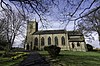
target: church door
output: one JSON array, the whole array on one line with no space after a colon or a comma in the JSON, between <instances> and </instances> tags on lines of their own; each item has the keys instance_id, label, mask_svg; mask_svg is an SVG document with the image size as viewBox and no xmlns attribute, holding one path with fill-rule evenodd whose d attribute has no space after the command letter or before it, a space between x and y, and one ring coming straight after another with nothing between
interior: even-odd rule
<instances>
[{"instance_id":1,"label":"church door","mask_svg":"<svg viewBox=\"0 0 100 66\"><path fill-rule=\"evenodd\" d=\"M29 50L29 44L27 44L27 46L26 50Z\"/></svg>"}]
</instances>

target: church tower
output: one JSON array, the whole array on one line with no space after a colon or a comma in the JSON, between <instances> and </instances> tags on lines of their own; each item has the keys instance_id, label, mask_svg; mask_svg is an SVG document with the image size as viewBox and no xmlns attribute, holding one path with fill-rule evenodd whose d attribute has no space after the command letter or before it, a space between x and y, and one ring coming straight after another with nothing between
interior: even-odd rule
<instances>
[{"instance_id":1,"label":"church tower","mask_svg":"<svg viewBox=\"0 0 100 66\"><path fill-rule=\"evenodd\" d=\"M28 21L27 24L27 29L26 40L25 49L27 50L31 50L32 48L32 35L33 33L38 31L38 23L35 21L37 20L33 21Z\"/></svg>"},{"instance_id":2,"label":"church tower","mask_svg":"<svg viewBox=\"0 0 100 66\"><path fill-rule=\"evenodd\" d=\"M38 31L38 23L35 21L28 21L27 26L27 34L31 34L37 31Z\"/></svg>"}]
</instances>

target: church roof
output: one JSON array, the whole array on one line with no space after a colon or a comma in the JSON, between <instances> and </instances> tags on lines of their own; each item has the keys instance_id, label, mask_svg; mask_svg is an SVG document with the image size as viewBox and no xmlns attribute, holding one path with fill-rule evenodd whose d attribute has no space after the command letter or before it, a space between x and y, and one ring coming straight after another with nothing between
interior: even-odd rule
<instances>
[{"instance_id":1,"label":"church roof","mask_svg":"<svg viewBox=\"0 0 100 66\"><path fill-rule=\"evenodd\" d=\"M38 31L32 34L32 35L36 35L47 34L59 34L66 33L66 30L40 30L42 31Z\"/></svg>"},{"instance_id":2,"label":"church roof","mask_svg":"<svg viewBox=\"0 0 100 66\"><path fill-rule=\"evenodd\" d=\"M68 31L68 35L71 36L75 36L73 35L78 36L76 35L81 36L84 35L78 31Z\"/></svg>"},{"instance_id":3,"label":"church roof","mask_svg":"<svg viewBox=\"0 0 100 66\"><path fill-rule=\"evenodd\" d=\"M83 34L77 31L72 31L60 30L42 30L40 31L35 32L31 35L36 35L49 34L61 34L68 33L69 36L75 36L73 35L78 36L76 35L82 36Z\"/></svg>"},{"instance_id":4,"label":"church roof","mask_svg":"<svg viewBox=\"0 0 100 66\"><path fill-rule=\"evenodd\" d=\"M68 40L70 41L68 42L81 42L85 41L85 39L77 38L72 38Z\"/></svg>"},{"instance_id":5,"label":"church roof","mask_svg":"<svg viewBox=\"0 0 100 66\"><path fill-rule=\"evenodd\" d=\"M82 41L83 42L84 41L84 37L83 34L78 31L68 31L68 34L69 38L68 36L69 42L81 42Z\"/></svg>"}]
</instances>

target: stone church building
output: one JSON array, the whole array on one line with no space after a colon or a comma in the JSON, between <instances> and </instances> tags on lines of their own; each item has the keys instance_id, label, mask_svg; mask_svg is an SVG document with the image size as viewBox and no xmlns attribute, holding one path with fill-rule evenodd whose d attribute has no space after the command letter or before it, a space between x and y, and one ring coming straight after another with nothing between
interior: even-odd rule
<instances>
[{"instance_id":1,"label":"stone church building","mask_svg":"<svg viewBox=\"0 0 100 66\"><path fill-rule=\"evenodd\" d=\"M25 50L34 50L38 49L39 50L43 50L44 48L44 46L55 45L56 45L62 49L60 50L64 50L79 51L86 51L86 45L85 40L83 35L77 31L73 31L59 30L42 30L38 31L38 23L35 21L29 21L27 24L27 33L26 37Z\"/></svg>"}]
</instances>

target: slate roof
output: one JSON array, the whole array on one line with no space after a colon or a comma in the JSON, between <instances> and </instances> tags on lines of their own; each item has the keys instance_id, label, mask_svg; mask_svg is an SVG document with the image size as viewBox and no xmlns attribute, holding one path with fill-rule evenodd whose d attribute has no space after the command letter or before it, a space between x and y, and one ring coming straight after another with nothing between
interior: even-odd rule
<instances>
[{"instance_id":1,"label":"slate roof","mask_svg":"<svg viewBox=\"0 0 100 66\"><path fill-rule=\"evenodd\" d=\"M77 31L72 31L60 30L40 30L42 31L38 31L32 34L33 35L37 35L50 34L63 34L68 32L69 37L70 36L75 36L73 35L78 36L76 35L80 36L84 35L83 34Z\"/></svg>"},{"instance_id":2,"label":"slate roof","mask_svg":"<svg viewBox=\"0 0 100 66\"><path fill-rule=\"evenodd\" d=\"M78 31L68 31L68 36L70 37L71 36L75 37L73 36L81 36L78 38L68 38L69 40L69 42L81 42L85 41L84 37L82 38L80 38L84 35Z\"/></svg>"},{"instance_id":3,"label":"slate roof","mask_svg":"<svg viewBox=\"0 0 100 66\"><path fill-rule=\"evenodd\" d=\"M74 38L73 39L69 39L69 42L82 42L86 40L84 39L77 38L79 39Z\"/></svg>"},{"instance_id":4,"label":"slate roof","mask_svg":"<svg viewBox=\"0 0 100 66\"><path fill-rule=\"evenodd\" d=\"M68 31L68 35L71 36L75 36L73 35L78 36L83 36L83 34L78 31Z\"/></svg>"},{"instance_id":5,"label":"slate roof","mask_svg":"<svg viewBox=\"0 0 100 66\"><path fill-rule=\"evenodd\" d=\"M32 35L36 35L49 34L62 34L66 33L66 30L40 30L42 31L38 31L32 34Z\"/></svg>"}]
</instances>

